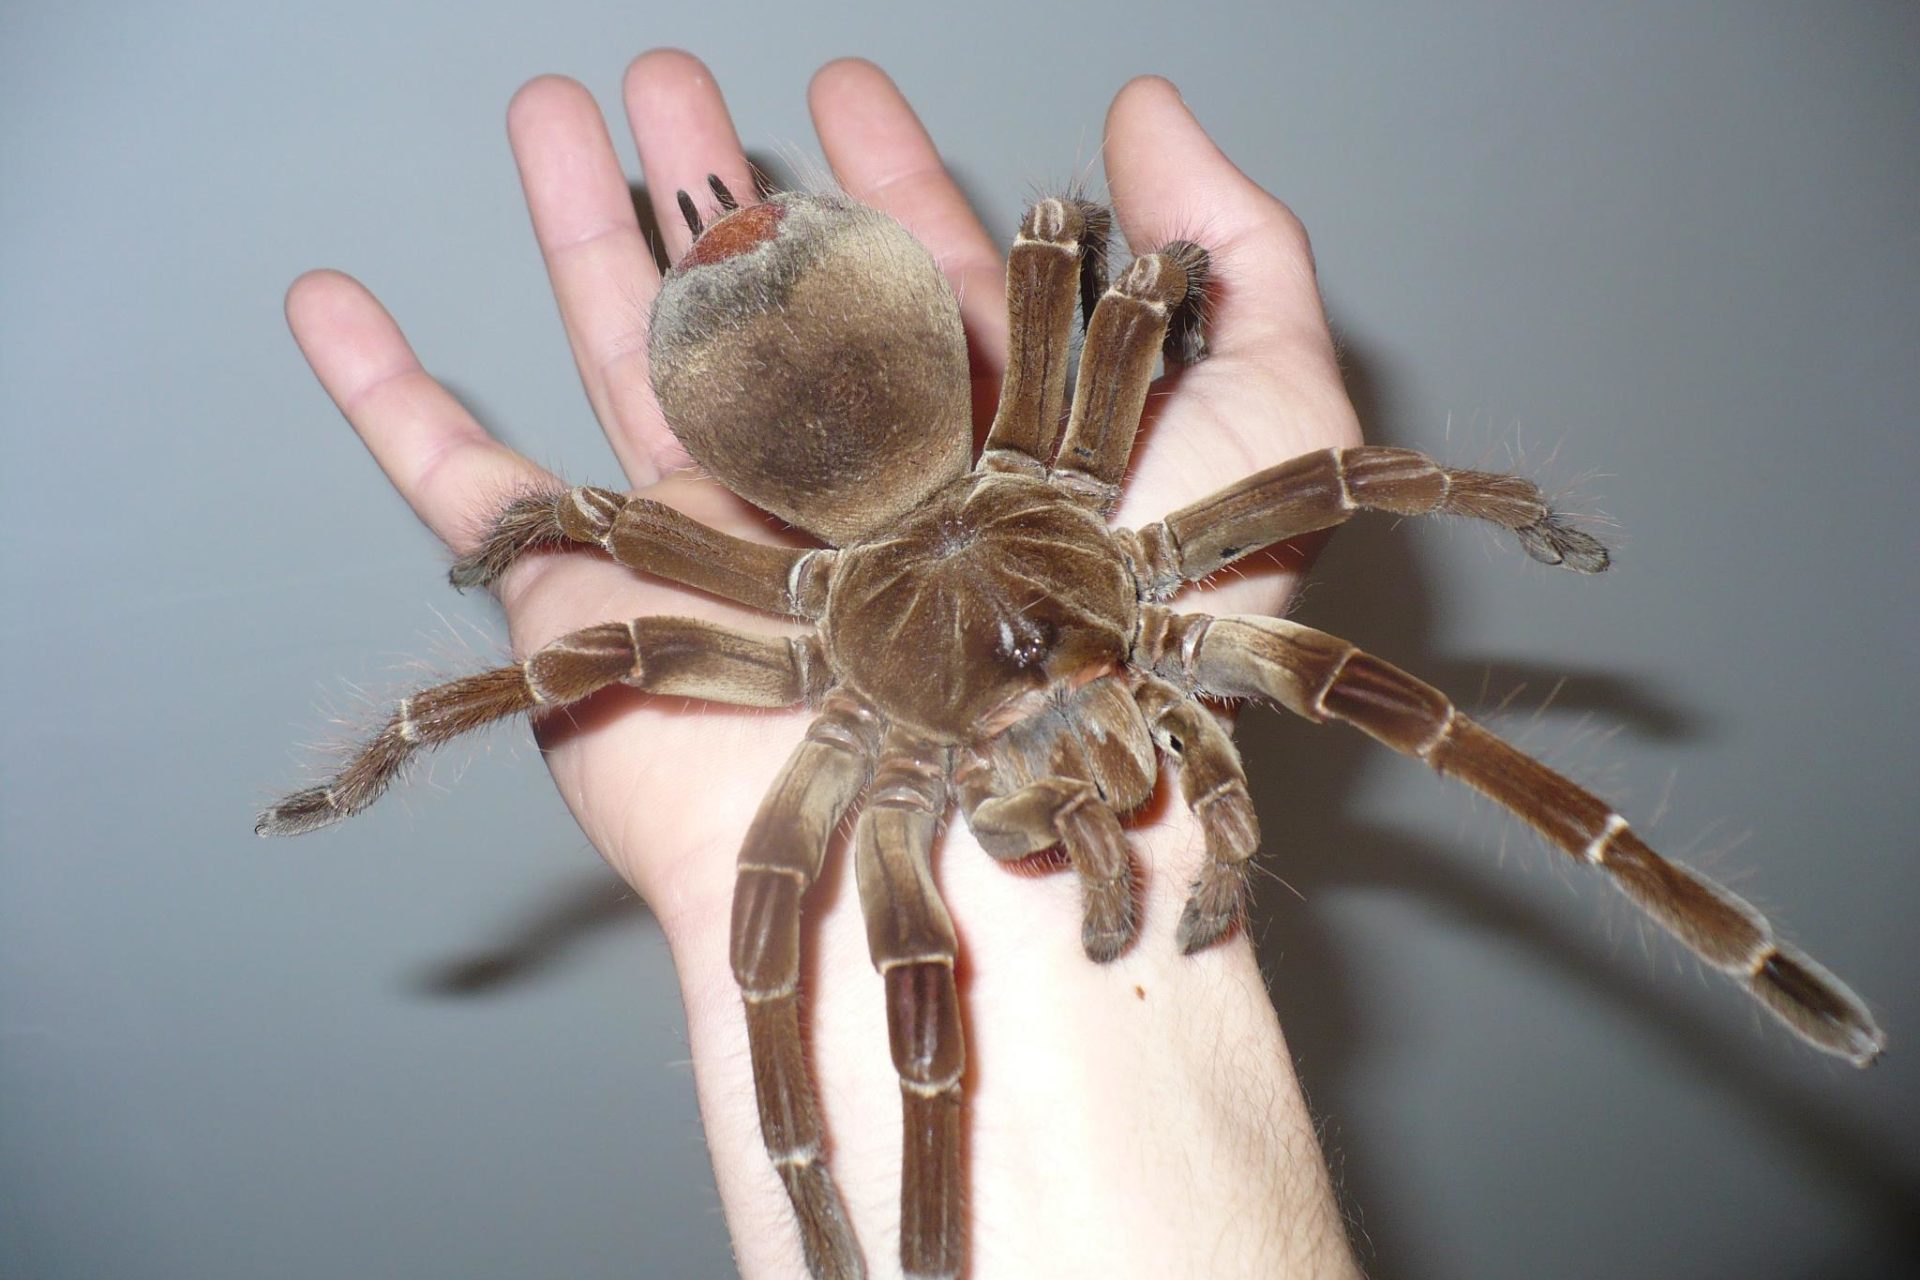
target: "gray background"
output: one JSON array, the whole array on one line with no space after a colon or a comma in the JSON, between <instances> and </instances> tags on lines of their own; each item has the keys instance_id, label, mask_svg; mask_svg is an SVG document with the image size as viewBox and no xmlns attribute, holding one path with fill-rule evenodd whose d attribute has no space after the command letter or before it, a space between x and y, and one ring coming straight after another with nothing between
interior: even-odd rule
<instances>
[{"instance_id":1,"label":"gray background","mask_svg":"<svg viewBox=\"0 0 1920 1280\"><path fill-rule=\"evenodd\" d=\"M1095 156L1106 101L1128 74L1167 72L1229 152L1308 221L1359 402L1376 439L1502 464L1510 452L1620 523L1618 572L1595 582L1542 570L1475 529L1368 522L1340 535L1299 612L1485 705L1525 684L1504 724L1650 821L1663 845L1732 879L1877 1005L1895 1049L1867 1075L1806 1052L1643 927L1614 895L1426 772L1357 739L1252 715L1243 731L1276 872L1258 927L1273 988L1375 1276L1910 1276L1920 1264L1920 986L1915 973L1915 413L1920 404L1920 23L1912 6L1473 6L1397 15L1321 3L1240 11L966 5L937 19L864 4L805 19L787 9L565 2L539 6L7 5L0 20L0 658L0 1272L9 1277L596 1277L725 1274L729 1252L697 1126L680 1011L660 934L572 829L523 734L446 756L427 783L329 837L269 846L248 833L254 806L297 775L292 743L325 736L326 709L407 682L410 656L464 666L494 653L489 606L439 589L442 561L305 373L278 316L284 284L318 263L358 272L400 316L425 359L509 439L582 480L616 475L575 382L518 196L500 122L510 91L542 70L579 76L615 111L622 64L645 45L679 42L710 59L753 151L811 155L803 84L829 55L862 52L892 68L999 236L1027 197Z\"/></svg>"}]
</instances>

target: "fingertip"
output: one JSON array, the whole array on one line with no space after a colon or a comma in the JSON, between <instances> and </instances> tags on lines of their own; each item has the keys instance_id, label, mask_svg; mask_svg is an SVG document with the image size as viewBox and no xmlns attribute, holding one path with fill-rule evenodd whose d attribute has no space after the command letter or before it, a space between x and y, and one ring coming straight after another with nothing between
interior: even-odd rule
<instances>
[{"instance_id":1,"label":"fingertip","mask_svg":"<svg viewBox=\"0 0 1920 1280\"><path fill-rule=\"evenodd\" d=\"M898 87L891 77L876 63L858 56L844 56L830 61L815 72L809 83L808 98L810 109L816 114L847 98L876 90L899 96Z\"/></svg>"},{"instance_id":2,"label":"fingertip","mask_svg":"<svg viewBox=\"0 0 1920 1280\"><path fill-rule=\"evenodd\" d=\"M807 94L808 110L837 178L857 197L872 203L892 180L878 175L894 175L902 170L940 165L936 147L917 113L892 77L878 65L863 57L845 56L826 63L810 79Z\"/></svg>"},{"instance_id":3,"label":"fingertip","mask_svg":"<svg viewBox=\"0 0 1920 1280\"><path fill-rule=\"evenodd\" d=\"M526 113L560 102L577 102L583 98L594 98L586 85L567 75L546 74L537 76L513 91L513 98L507 99L507 123L526 118Z\"/></svg>"},{"instance_id":4,"label":"fingertip","mask_svg":"<svg viewBox=\"0 0 1920 1280\"><path fill-rule=\"evenodd\" d=\"M1283 230L1290 235L1298 229L1298 220L1286 204L1255 182L1220 148L1171 81L1149 74L1129 81L1116 96L1107 116L1105 159L1116 202L1134 194L1153 206L1172 207L1184 196L1207 218L1224 216L1236 223L1259 225L1264 231Z\"/></svg>"},{"instance_id":5,"label":"fingertip","mask_svg":"<svg viewBox=\"0 0 1920 1280\"><path fill-rule=\"evenodd\" d=\"M515 93L507 112L508 135L537 238L550 263L555 253L612 230L634 229L631 198L597 99L582 83L559 75L545 75L528 82Z\"/></svg>"},{"instance_id":6,"label":"fingertip","mask_svg":"<svg viewBox=\"0 0 1920 1280\"><path fill-rule=\"evenodd\" d=\"M631 60L623 75L623 91L631 104L637 99L652 102L676 96L692 89L717 88L713 73L702 60L690 52L676 47L662 47L645 51Z\"/></svg>"},{"instance_id":7,"label":"fingertip","mask_svg":"<svg viewBox=\"0 0 1920 1280\"><path fill-rule=\"evenodd\" d=\"M371 291L354 278L338 270L322 268L302 274L288 290L285 305L287 323L297 345L329 395L349 416L368 390L398 375L420 369L419 361L393 317Z\"/></svg>"},{"instance_id":8,"label":"fingertip","mask_svg":"<svg viewBox=\"0 0 1920 1280\"><path fill-rule=\"evenodd\" d=\"M353 283L352 278L338 269L321 267L304 271L292 281L285 292L283 306L290 319L296 309L318 293L340 287L340 283Z\"/></svg>"},{"instance_id":9,"label":"fingertip","mask_svg":"<svg viewBox=\"0 0 1920 1280\"><path fill-rule=\"evenodd\" d=\"M809 86L809 107L824 151L835 176L850 195L899 219L926 244L952 275L985 270L997 284L1001 269L998 253L951 176L927 128L895 81L879 66L863 58L845 56L819 69ZM997 288L989 294L998 305Z\"/></svg>"},{"instance_id":10,"label":"fingertip","mask_svg":"<svg viewBox=\"0 0 1920 1280\"><path fill-rule=\"evenodd\" d=\"M1131 80L1117 93L1106 118L1105 164L1116 203L1123 206L1123 216L1170 224L1181 216L1183 201L1194 199L1216 207L1229 188L1244 187L1271 201L1218 148L1170 80L1157 75L1142 75Z\"/></svg>"},{"instance_id":11,"label":"fingertip","mask_svg":"<svg viewBox=\"0 0 1920 1280\"><path fill-rule=\"evenodd\" d=\"M522 85L509 100L507 119L510 136L519 134L532 123L553 111L585 104L597 108L591 93L584 85L569 77L551 73L538 76Z\"/></svg>"},{"instance_id":12,"label":"fingertip","mask_svg":"<svg viewBox=\"0 0 1920 1280\"><path fill-rule=\"evenodd\" d=\"M1117 93L1108 113L1108 127L1112 128L1118 116L1136 111L1162 109L1169 104L1177 107L1191 117L1177 86L1167 77L1156 74L1141 74L1127 81Z\"/></svg>"},{"instance_id":13,"label":"fingertip","mask_svg":"<svg viewBox=\"0 0 1920 1280\"><path fill-rule=\"evenodd\" d=\"M335 268L315 268L302 273L289 285L283 300L283 312L289 327L298 339L326 322L337 320L354 310L362 309L368 305L379 306L368 289L351 275Z\"/></svg>"},{"instance_id":14,"label":"fingertip","mask_svg":"<svg viewBox=\"0 0 1920 1280\"><path fill-rule=\"evenodd\" d=\"M1114 169L1116 158L1124 162L1134 155L1128 144L1137 139L1157 145L1176 145L1189 149L1179 157L1182 164L1203 158L1210 166L1224 160L1173 82L1160 75L1140 75L1128 81L1115 96L1106 116L1106 135L1109 147L1108 167ZM1149 149L1140 155L1143 161L1165 160ZM1113 153L1116 144L1120 144L1117 157Z\"/></svg>"},{"instance_id":15,"label":"fingertip","mask_svg":"<svg viewBox=\"0 0 1920 1280\"><path fill-rule=\"evenodd\" d=\"M807 87L809 111L827 159L838 181L856 198L882 207L886 192L903 176L933 178L935 187L946 184L946 172L931 137L899 86L882 68L867 59L849 56L832 60L817 71ZM933 191L935 205L950 205L958 192ZM887 209L898 218L900 209Z\"/></svg>"}]
</instances>

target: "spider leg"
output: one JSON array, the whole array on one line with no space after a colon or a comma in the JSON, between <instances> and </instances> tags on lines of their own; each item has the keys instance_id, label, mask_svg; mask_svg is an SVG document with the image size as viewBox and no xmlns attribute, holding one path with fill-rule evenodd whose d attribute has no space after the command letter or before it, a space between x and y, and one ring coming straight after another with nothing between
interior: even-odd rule
<instances>
[{"instance_id":1,"label":"spider leg","mask_svg":"<svg viewBox=\"0 0 1920 1280\"><path fill-rule=\"evenodd\" d=\"M1739 981L1771 1013L1811 1045L1865 1066L1882 1050L1885 1036L1857 996L1816 961L1776 938L1768 921L1749 903L1706 877L1655 854L1606 802L1518 750L1458 712L1444 694L1340 639L1281 619L1248 616L1213 618L1150 607L1142 630L1141 663L1181 686L1223 696L1267 698L1316 723L1338 719L1468 785L1524 819L1555 847L1609 874L1618 888L1704 962Z\"/></svg>"},{"instance_id":2,"label":"spider leg","mask_svg":"<svg viewBox=\"0 0 1920 1280\"><path fill-rule=\"evenodd\" d=\"M1446 514L1482 519L1512 530L1533 559L1585 573L1600 573L1610 565L1606 547L1553 510L1536 484L1519 476L1444 467L1416 452L1395 448L1361 446L1312 452L1258 473L1135 532L1140 545L1141 580L1152 599L1167 599L1182 583L1199 580L1240 557L1307 532L1338 525L1363 509L1405 515Z\"/></svg>"},{"instance_id":3,"label":"spider leg","mask_svg":"<svg viewBox=\"0 0 1920 1280\"><path fill-rule=\"evenodd\" d=\"M1009 356L997 409L978 468L1044 477L1053 452L1065 397L1076 296L1087 314L1105 287L1105 250L1112 217L1104 207L1071 198L1047 198L1028 208L1011 251L1008 264Z\"/></svg>"},{"instance_id":4,"label":"spider leg","mask_svg":"<svg viewBox=\"0 0 1920 1280\"><path fill-rule=\"evenodd\" d=\"M1107 805L1123 817L1149 803L1160 771L1149 726L1126 677L1110 674L1083 685L1062 703L1060 710L1084 758L1086 771Z\"/></svg>"},{"instance_id":5,"label":"spider leg","mask_svg":"<svg viewBox=\"0 0 1920 1280\"><path fill-rule=\"evenodd\" d=\"M956 1277L964 1265L965 1227L962 1200L962 1078L965 1054L955 973L958 939L930 872L930 855L938 821L948 802L949 750L890 729L855 834L857 879L873 963L883 977L892 1057L900 1080L903 1111L903 1169L900 1254L905 1274L915 1278Z\"/></svg>"},{"instance_id":6,"label":"spider leg","mask_svg":"<svg viewBox=\"0 0 1920 1280\"><path fill-rule=\"evenodd\" d=\"M530 552L583 545L598 546L623 565L772 613L817 619L824 608L827 570L836 555L834 551L772 546L723 534L662 503L591 486L579 486L569 490L531 493L514 500L503 509L483 545L454 564L449 579L456 588L491 587L517 559Z\"/></svg>"},{"instance_id":7,"label":"spider leg","mask_svg":"<svg viewBox=\"0 0 1920 1280\"><path fill-rule=\"evenodd\" d=\"M1206 708L1179 688L1157 677L1146 677L1135 693L1157 745L1179 763L1182 797L1201 825L1208 858L1193 886L1177 927L1177 943L1189 955L1214 943L1243 917L1247 893L1246 867L1259 845L1259 829L1239 754L1227 732Z\"/></svg>"},{"instance_id":8,"label":"spider leg","mask_svg":"<svg viewBox=\"0 0 1920 1280\"><path fill-rule=\"evenodd\" d=\"M1081 882L1083 898L1082 944L1088 958L1104 964L1118 957L1138 934L1131 857L1118 817L1099 798L1096 788L1086 779L1046 777L1003 794L993 794L991 781L971 774L962 799L970 829L990 856L1009 862L1057 845L1064 848Z\"/></svg>"},{"instance_id":9,"label":"spider leg","mask_svg":"<svg viewBox=\"0 0 1920 1280\"><path fill-rule=\"evenodd\" d=\"M1205 250L1189 241L1176 241L1153 253L1139 256L1100 300L1088 326L1068 425L1052 474L1053 482L1067 493L1106 515L1116 503L1157 363L1170 337L1181 346L1188 344L1203 298L1210 262Z\"/></svg>"},{"instance_id":10,"label":"spider leg","mask_svg":"<svg viewBox=\"0 0 1920 1280\"><path fill-rule=\"evenodd\" d=\"M619 682L650 691L751 706L786 707L816 697L824 690L830 671L814 637L762 637L695 620L661 617L595 625L557 638L522 662L427 688L402 700L385 725L327 783L291 794L262 813L256 824L257 835L293 835L326 826L364 810L379 798L414 753L513 714L567 706Z\"/></svg>"},{"instance_id":11,"label":"spider leg","mask_svg":"<svg viewBox=\"0 0 1920 1280\"><path fill-rule=\"evenodd\" d=\"M870 777L881 734L878 715L861 700L838 690L827 696L822 710L763 801L742 847L733 904L731 962L743 996L762 1138L795 1210L807 1266L814 1277L860 1277L865 1270L842 1202L825 1163L818 1108L805 1057L798 1002L802 898L819 873L830 836Z\"/></svg>"},{"instance_id":12,"label":"spider leg","mask_svg":"<svg viewBox=\"0 0 1920 1280\"><path fill-rule=\"evenodd\" d=\"M1009 730L986 749L970 753L954 774L961 807L971 829L989 855L1008 862L1059 844L1064 849L1080 881L1083 901L1082 944L1088 957L1103 964L1114 959L1132 943L1138 928L1132 857L1116 811L1136 808L1151 795L1153 761L1144 723L1116 680L1090 683L1074 700L1093 713L1077 717L1064 710L1044 714ZM1101 706L1106 694L1082 703L1082 697L1104 683L1120 698L1126 719ZM1089 735L1075 726L1095 723L1109 732ZM1139 763L1124 763L1122 756L1145 756ZM1136 751L1127 740L1136 735L1143 751Z\"/></svg>"}]
</instances>

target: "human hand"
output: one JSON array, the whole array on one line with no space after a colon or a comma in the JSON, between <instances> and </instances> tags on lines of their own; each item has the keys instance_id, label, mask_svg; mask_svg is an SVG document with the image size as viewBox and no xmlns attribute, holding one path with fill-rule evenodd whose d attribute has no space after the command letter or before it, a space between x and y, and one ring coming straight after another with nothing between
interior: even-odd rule
<instances>
[{"instance_id":1,"label":"human hand","mask_svg":"<svg viewBox=\"0 0 1920 1280\"><path fill-rule=\"evenodd\" d=\"M1092 966L1080 951L1078 890L1068 879L1025 880L992 863L959 825L948 829L939 879L960 931L969 1029L973 1276L1080 1270L1114 1275L1336 1273L1350 1265L1321 1162L1250 947L1240 939L1186 959L1171 939L1200 839L1177 804L1134 830L1148 881L1140 942L1114 965ZM761 1150L739 1005L726 946L736 849L757 801L806 725L805 715L700 706L623 691L539 726L561 792L593 844L646 897L672 944L686 997L700 1095L720 1187L745 1275L791 1274L797 1259L785 1198ZM1137 526L1261 468L1315 448L1358 442L1298 222L1219 154L1166 82L1144 78L1125 87L1109 114L1105 159L1119 226L1137 247L1201 230L1221 283L1209 331L1212 358L1171 378L1152 402L1116 523ZM590 402L635 490L740 536L779 539L767 520L714 484L692 478L648 387L644 324L659 278L596 103L580 85L547 77L516 95L508 124L536 232ZM421 368L379 303L350 278L323 271L301 277L288 296L289 319L303 352L402 495L456 554L471 551L504 496L556 481L493 439ZM893 1253L900 1162L898 1104L882 1007L851 885L833 867L809 897L808 1012L834 1167L870 1263L884 1272ZM981 387L997 388L1006 330L1002 261L897 89L870 64L840 61L815 77L810 101L827 159L850 194L901 219L939 259L960 297ZM674 205L675 190L701 191L710 172L739 192L753 189L740 145L710 74L685 53L646 54L629 69L624 98L669 258L691 241ZM645 615L695 616L767 633L783 623L631 573L597 555L530 557L498 584L520 654L581 625ZM1209 612L1277 612L1296 580L1289 566L1256 561L1232 581L1195 590Z\"/></svg>"}]
</instances>

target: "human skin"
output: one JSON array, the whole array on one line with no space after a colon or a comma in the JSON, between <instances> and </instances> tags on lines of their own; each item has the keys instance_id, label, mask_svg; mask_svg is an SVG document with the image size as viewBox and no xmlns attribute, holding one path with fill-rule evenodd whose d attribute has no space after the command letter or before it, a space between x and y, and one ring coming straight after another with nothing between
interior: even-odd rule
<instances>
[{"instance_id":1,"label":"human skin","mask_svg":"<svg viewBox=\"0 0 1920 1280\"><path fill-rule=\"evenodd\" d=\"M1072 875L1018 876L983 854L961 823L947 826L936 875L958 929L967 1024L971 1276L1357 1276L1276 1013L1243 934L1189 958L1178 953L1173 930L1203 846L1195 824L1166 787L1132 832L1145 877L1140 939L1119 961L1096 966L1081 952L1079 887ZM734 854L760 797L799 738L809 716L690 704L621 690L535 726L559 789L590 840L654 910L673 952L685 1004L702 1116L740 1269L751 1280L803 1272L790 1208L761 1144L740 1003L727 955ZM1209 330L1211 358L1156 389L1116 524L1141 525L1258 469L1320 447L1358 443L1300 223L1217 150L1167 81L1145 76L1124 86L1109 111L1103 157L1118 224L1131 245L1149 247L1202 228L1221 283ZM514 96L507 126L541 249L588 398L634 490L740 535L778 541L786 534L716 485L693 477L648 388L644 317L660 279L598 106L580 84L543 76ZM365 288L337 271L314 271L292 285L286 313L302 352L400 494L456 555L472 549L504 496L557 480L495 440L420 366L394 322ZM850 875L836 857L807 900L806 1010L834 1172L875 1275L896 1271L901 1121L883 1008ZM850 194L901 219L929 248L956 287L974 354L976 406L990 409L1007 335L1003 262L897 87L873 64L843 59L814 76L809 103L829 165ZM710 172L739 192L754 189L739 142L711 73L688 53L660 49L634 60L623 95L666 253L675 260L691 243L673 193L703 191ZM644 615L694 616L770 633L790 624L635 574L583 552L530 557L499 584L517 655L581 625ZM1255 559L1227 580L1184 592L1177 608L1277 614L1297 585L1298 560Z\"/></svg>"}]
</instances>

